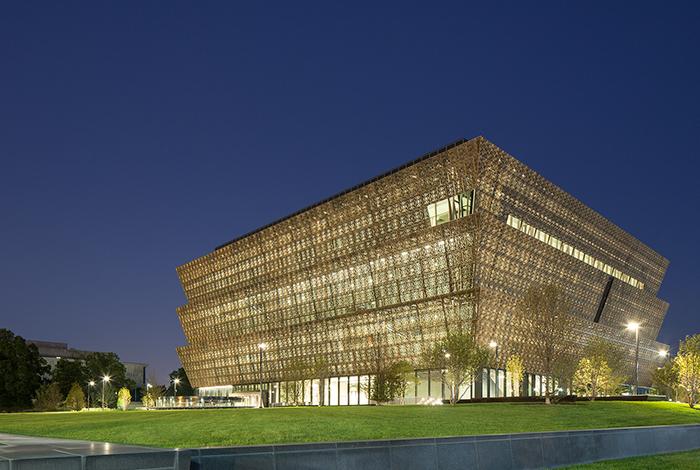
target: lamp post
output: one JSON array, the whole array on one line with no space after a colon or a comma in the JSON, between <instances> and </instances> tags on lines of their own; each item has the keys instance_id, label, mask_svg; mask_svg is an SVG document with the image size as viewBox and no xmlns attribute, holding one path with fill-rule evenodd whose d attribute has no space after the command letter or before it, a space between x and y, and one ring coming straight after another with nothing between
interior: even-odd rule
<instances>
[{"instance_id":1,"label":"lamp post","mask_svg":"<svg viewBox=\"0 0 700 470\"><path fill-rule=\"evenodd\" d=\"M108 375L104 375L102 378L102 408L104 411L105 405L105 384L109 382L110 382L110 378Z\"/></svg>"},{"instance_id":2,"label":"lamp post","mask_svg":"<svg viewBox=\"0 0 700 470\"><path fill-rule=\"evenodd\" d=\"M176 377L172 380L173 386L173 407L177 406L176 405L177 390L177 386L180 382L180 378Z\"/></svg>"},{"instance_id":3,"label":"lamp post","mask_svg":"<svg viewBox=\"0 0 700 470\"><path fill-rule=\"evenodd\" d=\"M142 403L146 397L149 393L149 389L153 386L149 383L147 381L145 385L146 391L146 392L143 398L142 396ZM146 399L146 409L148 409L147 403L149 402Z\"/></svg>"},{"instance_id":4,"label":"lamp post","mask_svg":"<svg viewBox=\"0 0 700 470\"><path fill-rule=\"evenodd\" d=\"M629 322L627 325L627 330L635 332L635 341L636 345L635 350L635 370L634 395L638 395L638 382L639 360L639 332L640 324L636 322Z\"/></svg>"},{"instance_id":5,"label":"lamp post","mask_svg":"<svg viewBox=\"0 0 700 470\"><path fill-rule=\"evenodd\" d=\"M95 382L94 380L90 380L88 383L88 396L87 398L88 404L87 408L90 409L90 402L91 388L95 386Z\"/></svg>"},{"instance_id":6,"label":"lamp post","mask_svg":"<svg viewBox=\"0 0 700 470\"><path fill-rule=\"evenodd\" d=\"M267 347L266 343L258 343L259 355L259 375L260 397L260 402L259 407L264 409L263 392L263 378L262 371L263 357L263 353Z\"/></svg>"}]
</instances>

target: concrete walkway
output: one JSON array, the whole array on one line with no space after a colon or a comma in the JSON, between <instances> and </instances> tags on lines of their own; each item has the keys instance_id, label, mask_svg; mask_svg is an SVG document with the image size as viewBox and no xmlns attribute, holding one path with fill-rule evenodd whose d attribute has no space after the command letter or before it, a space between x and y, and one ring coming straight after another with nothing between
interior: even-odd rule
<instances>
[{"instance_id":1,"label":"concrete walkway","mask_svg":"<svg viewBox=\"0 0 700 470\"><path fill-rule=\"evenodd\" d=\"M185 453L174 450L97 442L23 436L0 433L0 470L141 470L186 470L190 467L189 456Z\"/></svg>"}]
</instances>

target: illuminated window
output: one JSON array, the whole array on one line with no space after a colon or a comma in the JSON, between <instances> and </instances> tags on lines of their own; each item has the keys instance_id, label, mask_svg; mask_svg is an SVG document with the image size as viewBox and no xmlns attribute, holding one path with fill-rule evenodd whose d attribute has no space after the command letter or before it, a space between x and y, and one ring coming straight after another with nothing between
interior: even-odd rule
<instances>
[{"instance_id":1,"label":"illuminated window","mask_svg":"<svg viewBox=\"0 0 700 470\"><path fill-rule=\"evenodd\" d=\"M644 289L644 283L620 271L584 252L550 235L545 232L530 225L518 218L512 215L508 215L506 223L510 226L559 250L597 269L641 290Z\"/></svg>"},{"instance_id":2,"label":"illuminated window","mask_svg":"<svg viewBox=\"0 0 700 470\"><path fill-rule=\"evenodd\" d=\"M474 190L447 198L428 205L427 210L431 226L439 225L454 220L465 217L473 213L474 197Z\"/></svg>"}]
</instances>

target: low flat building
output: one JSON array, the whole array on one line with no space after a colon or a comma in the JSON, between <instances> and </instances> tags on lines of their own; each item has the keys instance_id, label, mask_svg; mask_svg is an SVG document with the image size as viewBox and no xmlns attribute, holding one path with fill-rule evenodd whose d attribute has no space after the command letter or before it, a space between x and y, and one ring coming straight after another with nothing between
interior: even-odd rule
<instances>
[{"instance_id":1,"label":"low flat building","mask_svg":"<svg viewBox=\"0 0 700 470\"><path fill-rule=\"evenodd\" d=\"M26 343L33 344L37 347L39 354L47 363L52 369L55 368L57 362L61 359L79 360L83 361L87 355L94 351L88 351L69 348L67 343L30 340ZM146 372L147 364L143 363L129 362L122 361L126 370L126 377L134 382L138 388L143 387L146 382Z\"/></svg>"},{"instance_id":2,"label":"low flat building","mask_svg":"<svg viewBox=\"0 0 700 470\"><path fill-rule=\"evenodd\" d=\"M634 361L635 335L624 327L631 322L639 323L640 383L649 383L649 372L661 363L657 353L669 347L656 341L669 304L656 297L669 262L665 258L483 137L461 140L229 242L176 269L188 302L177 310L188 343L177 350L192 385L204 395L230 395L240 391L258 390L261 382L271 402L288 403L301 387L302 402L339 405L368 403L367 391L379 346L386 360L406 360L416 365L416 380L406 393L406 402L428 403L446 397L441 370L420 370L422 352L457 328L469 328L482 345L495 344L498 352L483 373L459 392L462 398L499 397L511 395L505 362L513 353L522 356L527 373L518 395L540 395L544 392L543 361L534 346L538 330L522 326L533 319L524 318L517 305L533 283L559 285L571 306L570 320L577 333L570 352L574 354L592 338L600 337L619 345L630 353L630 377ZM314 363L330 364L330 380L320 380L314 373Z\"/></svg>"}]
</instances>

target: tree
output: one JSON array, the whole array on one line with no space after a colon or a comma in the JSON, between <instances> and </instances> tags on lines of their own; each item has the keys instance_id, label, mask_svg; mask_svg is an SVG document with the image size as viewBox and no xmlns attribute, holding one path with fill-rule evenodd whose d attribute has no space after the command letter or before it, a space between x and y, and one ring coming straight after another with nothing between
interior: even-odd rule
<instances>
[{"instance_id":1,"label":"tree","mask_svg":"<svg viewBox=\"0 0 700 470\"><path fill-rule=\"evenodd\" d=\"M57 362L55 367L52 372L52 381L58 384L63 395L67 395L75 383L84 384L87 382L87 370L82 361L61 358Z\"/></svg>"},{"instance_id":2,"label":"tree","mask_svg":"<svg viewBox=\"0 0 700 470\"><path fill-rule=\"evenodd\" d=\"M54 411L59 409L63 400L63 396L60 392L60 386L56 383L51 383L49 384L44 384L38 389L34 406L36 410L43 411Z\"/></svg>"},{"instance_id":3,"label":"tree","mask_svg":"<svg viewBox=\"0 0 700 470\"><path fill-rule=\"evenodd\" d=\"M369 398L379 404L390 402L399 398L403 399L407 385L408 371L414 372L413 367L406 361L397 361L382 364L375 374L369 384Z\"/></svg>"},{"instance_id":4,"label":"tree","mask_svg":"<svg viewBox=\"0 0 700 470\"><path fill-rule=\"evenodd\" d=\"M584 357L579 362L578 367L574 376L574 388L579 395L589 396L592 401L599 395L602 385L608 376L612 372L605 360L596 360L599 358L592 358Z\"/></svg>"},{"instance_id":5,"label":"tree","mask_svg":"<svg viewBox=\"0 0 700 470\"><path fill-rule=\"evenodd\" d=\"M700 333L692 336L686 337L685 341L680 341L679 351L674 361L678 371L678 381L680 386L685 393L685 397L688 404L692 409L697 404L700 397Z\"/></svg>"},{"instance_id":6,"label":"tree","mask_svg":"<svg viewBox=\"0 0 700 470\"><path fill-rule=\"evenodd\" d=\"M403 360L395 364L394 368L398 376L397 379L397 394L401 401L401 405L405 403L404 398L407 390L410 385L416 386L419 383L415 368L410 362Z\"/></svg>"},{"instance_id":7,"label":"tree","mask_svg":"<svg viewBox=\"0 0 700 470\"><path fill-rule=\"evenodd\" d=\"M75 411L79 411L85 408L85 395L81 387L78 383L74 383L70 389L67 395L65 402L65 406L70 409Z\"/></svg>"},{"instance_id":8,"label":"tree","mask_svg":"<svg viewBox=\"0 0 700 470\"><path fill-rule=\"evenodd\" d=\"M14 335L10 330L0 328L0 410L18 409L31 407L32 399L41 385L43 375L47 373L49 369L45 361L41 358L35 345L26 343L22 337Z\"/></svg>"},{"instance_id":9,"label":"tree","mask_svg":"<svg viewBox=\"0 0 700 470\"><path fill-rule=\"evenodd\" d=\"M459 390L461 385L472 381L486 364L490 355L489 351L475 342L471 334L464 332L450 333L442 340L434 344L424 355L424 362L429 369L441 369L444 375L444 379L450 391L450 404L455 405L459 398Z\"/></svg>"},{"instance_id":10,"label":"tree","mask_svg":"<svg viewBox=\"0 0 700 470\"><path fill-rule=\"evenodd\" d=\"M285 368L284 375L286 383L286 403L293 405L298 406L303 404L303 381L308 375L308 368L306 362L298 358L293 358Z\"/></svg>"},{"instance_id":11,"label":"tree","mask_svg":"<svg viewBox=\"0 0 700 470\"><path fill-rule=\"evenodd\" d=\"M131 401L131 394L128 388L123 387L118 391L117 406L121 410L125 411L127 410Z\"/></svg>"},{"instance_id":12,"label":"tree","mask_svg":"<svg viewBox=\"0 0 700 470\"><path fill-rule=\"evenodd\" d=\"M518 307L519 317L522 323L522 328L531 340L535 353L541 360L542 370L547 382L545 389L545 403L550 404L553 388L553 376L560 363L567 354L573 335L573 322L574 318L570 313L571 308L563 290L557 286L549 284L532 284L527 290Z\"/></svg>"},{"instance_id":13,"label":"tree","mask_svg":"<svg viewBox=\"0 0 700 470\"><path fill-rule=\"evenodd\" d=\"M161 385L152 384L142 396L142 402L146 409L153 408L157 406L157 400L163 396L165 392L165 387Z\"/></svg>"},{"instance_id":14,"label":"tree","mask_svg":"<svg viewBox=\"0 0 700 470\"><path fill-rule=\"evenodd\" d=\"M178 369L173 371L169 374L170 381L169 386L167 389L167 394L171 396L174 392L174 387L173 382L175 378L179 379L179 383L177 385L177 394L180 396L191 396L195 395L194 389L191 385L185 370L182 366Z\"/></svg>"},{"instance_id":15,"label":"tree","mask_svg":"<svg viewBox=\"0 0 700 470\"><path fill-rule=\"evenodd\" d=\"M593 400L601 395L612 395L618 393L621 385L626 378L621 372L624 367L625 352L614 344L601 338L596 337L585 346L583 352L583 357L580 361L573 380L575 389L580 393L589 397Z\"/></svg>"},{"instance_id":16,"label":"tree","mask_svg":"<svg viewBox=\"0 0 700 470\"><path fill-rule=\"evenodd\" d=\"M667 361L663 366L656 369L652 372L652 383L659 393L665 395L670 399L675 400L678 394L679 380L678 367L675 361Z\"/></svg>"},{"instance_id":17,"label":"tree","mask_svg":"<svg viewBox=\"0 0 700 470\"><path fill-rule=\"evenodd\" d=\"M568 393L573 393L574 388L573 383L574 376L577 369L579 360L577 355L572 353L563 355L553 368L553 375L558 378L560 386L564 390L568 390Z\"/></svg>"},{"instance_id":18,"label":"tree","mask_svg":"<svg viewBox=\"0 0 700 470\"><path fill-rule=\"evenodd\" d=\"M91 396L93 403L101 403L102 397L102 388L104 384L104 392L105 406L109 407L114 405L116 400L116 395L115 390L121 387L133 388L134 382L126 378L126 368L115 353L109 353L93 352L85 356L85 365L87 372L87 379L96 381L96 385ZM102 379L105 376L109 376L109 381L104 383Z\"/></svg>"},{"instance_id":19,"label":"tree","mask_svg":"<svg viewBox=\"0 0 700 470\"><path fill-rule=\"evenodd\" d=\"M330 376L331 375L330 364L328 360L325 356L315 356L313 363L313 376L319 378L320 385L319 402L319 406L323 406L325 399L325 395L324 391L326 390L325 383Z\"/></svg>"},{"instance_id":20,"label":"tree","mask_svg":"<svg viewBox=\"0 0 700 470\"><path fill-rule=\"evenodd\" d=\"M519 396L520 392L520 386L524 373L524 368L522 359L519 355L515 354L509 357L506 362L506 371L510 377L510 381L512 388L511 392L511 396Z\"/></svg>"}]
</instances>

